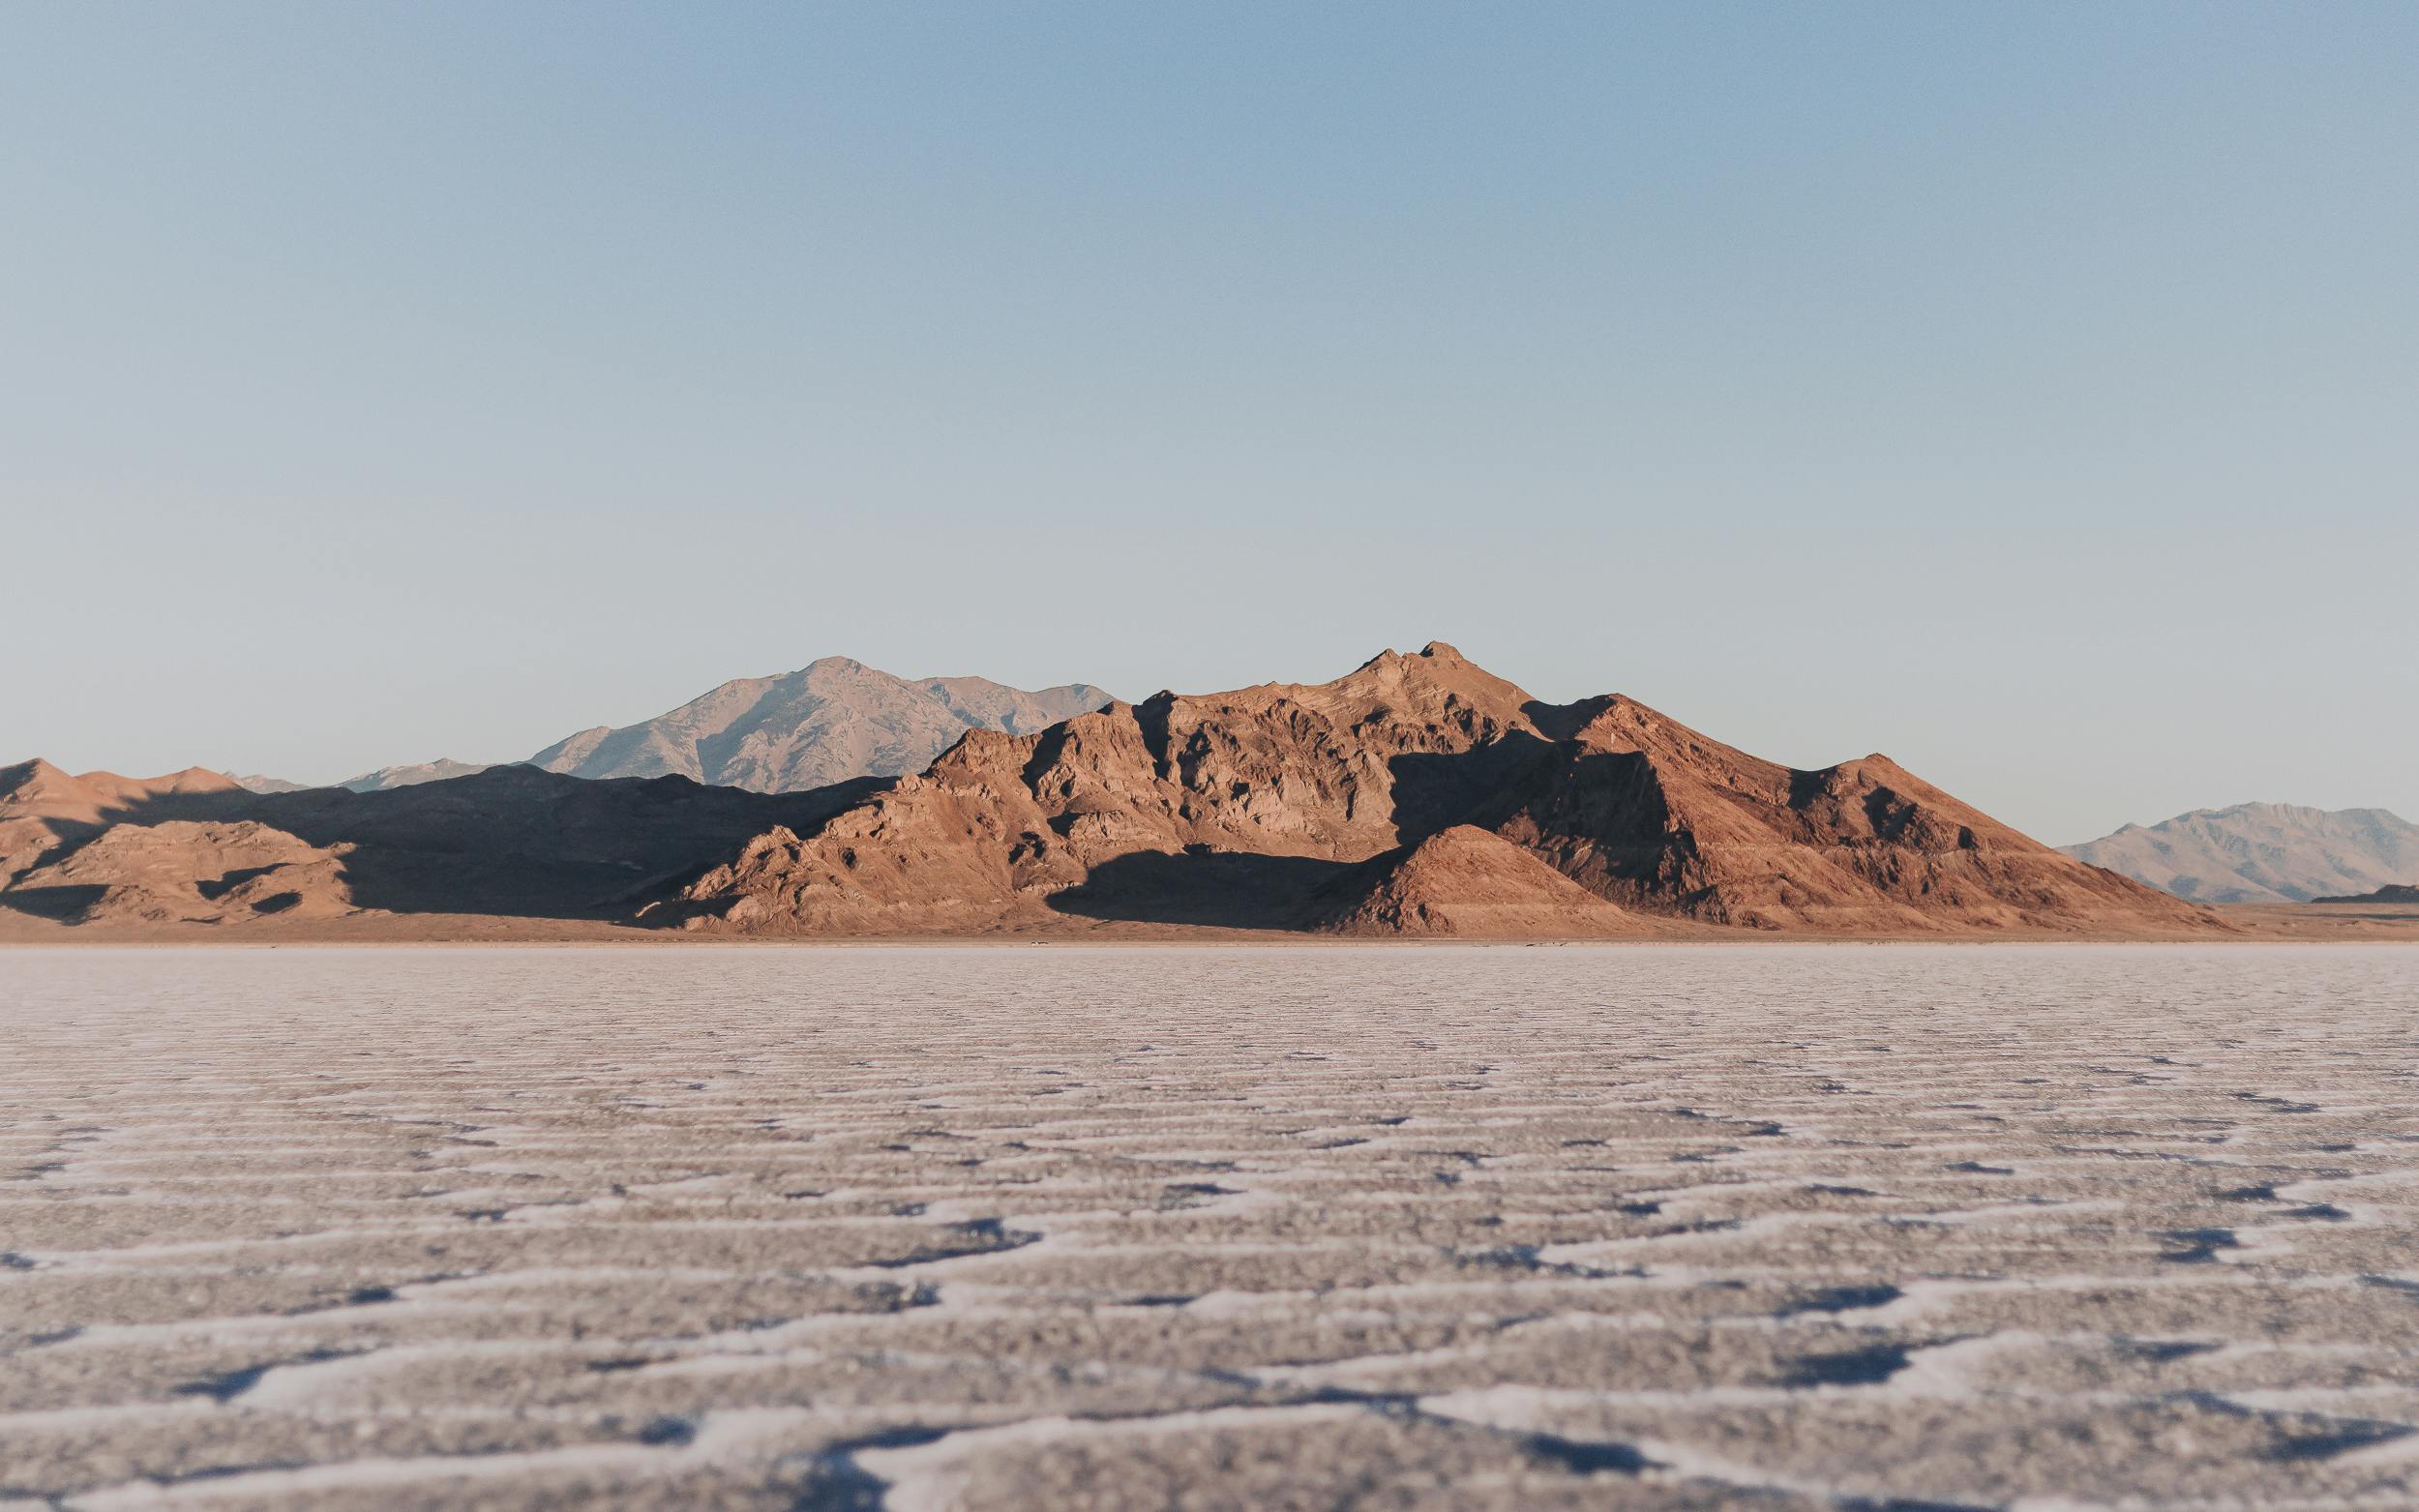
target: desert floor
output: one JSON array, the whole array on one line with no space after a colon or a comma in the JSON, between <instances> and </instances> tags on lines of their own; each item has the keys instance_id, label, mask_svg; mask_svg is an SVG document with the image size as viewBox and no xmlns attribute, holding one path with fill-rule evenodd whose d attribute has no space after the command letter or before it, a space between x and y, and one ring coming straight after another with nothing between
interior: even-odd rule
<instances>
[{"instance_id":1,"label":"desert floor","mask_svg":"<svg viewBox=\"0 0 2419 1512\"><path fill-rule=\"evenodd\" d=\"M74 925L0 905L0 947L229 946L244 948L345 945L418 946L595 945L633 948L812 948L913 945L998 945L1291 944L1318 950L1351 946L1390 949L1460 941L1355 939L1277 931L1093 919L1040 913L965 933L925 937L764 936L642 927L627 921L487 914L395 913L371 910L331 917L274 916L229 924L118 920ZM2218 904L2212 912L2232 933L2226 936L2197 935L2172 942L2419 943L2419 905L2390 904ZM1690 943L1719 948L1795 943L1996 944L2156 941L2139 934L2003 935L1856 935L1795 934L1657 920L1673 937L1617 941L1624 944Z\"/></svg>"},{"instance_id":2,"label":"desert floor","mask_svg":"<svg viewBox=\"0 0 2419 1512\"><path fill-rule=\"evenodd\" d=\"M2409 1508L2419 1490L2419 955L2406 947L2225 946L1055 950L44 950L0 952L0 1500L59 1507L1204 1508Z\"/></svg>"}]
</instances>

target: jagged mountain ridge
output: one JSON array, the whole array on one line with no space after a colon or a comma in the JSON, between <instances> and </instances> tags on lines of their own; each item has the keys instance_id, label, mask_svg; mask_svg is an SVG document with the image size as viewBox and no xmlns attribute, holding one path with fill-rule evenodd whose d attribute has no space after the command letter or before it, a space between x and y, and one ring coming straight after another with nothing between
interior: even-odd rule
<instances>
[{"instance_id":1,"label":"jagged mountain ridge","mask_svg":"<svg viewBox=\"0 0 2419 1512\"><path fill-rule=\"evenodd\" d=\"M2208 903L2281 903L2369 893L2382 886L2419 881L2419 826L2382 809L2323 810L2284 804L2247 803L2221 809L2193 811L2150 826L2129 825L2096 841L2061 847L2069 854L2190 900Z\"/></svg>"},{"instance_id":2,"label":"jagged mountain ridge","mask_svg":"<svg viewBox=\"0 0 2419 1512\"><path fill-rule=\"evenodd\" d=\"M1620 696L1547 706L1439 642L1411 657L1388 651L1337 681L1116 704L1029 736L971 731L928 770L842 812L812 833L772 830L683 892L689 927L745 933L914 934L1016 927L1058 915L1302 929L1443 912L1448 892L1469 912L1468 871L1519 872L1495 846L1462 838L1448 853L1419 856L1421 843L1461 825L1490 835L1617 911L1672 921L1825 934L2195 932L2223 928L2199 909L2052 851L1875 756L1809 773L1752 758ZM1368 869L1400 863L1392 893L1372 906ZM1578 934L1618 928L1608 913Z\"/></svg>"},{"instance_id":3,"label":"jagged mountain ridge","mask_svg":"<svg viewBox=\"0 0 2419 1512\"><path fill-rule=\"evenodd\" d=\"M733 680L660 717L622 728L600 726L572 735L533 755L527 764L586 779L680 775L707 784L769 792L806 790L855 778L896 776L922 770L971 727L1028 733L1109 703L1109 694L1084 683L1026 692L978 677L905 679L844 657L829 657L777 677Z\"/></svg>"}]
</instances>

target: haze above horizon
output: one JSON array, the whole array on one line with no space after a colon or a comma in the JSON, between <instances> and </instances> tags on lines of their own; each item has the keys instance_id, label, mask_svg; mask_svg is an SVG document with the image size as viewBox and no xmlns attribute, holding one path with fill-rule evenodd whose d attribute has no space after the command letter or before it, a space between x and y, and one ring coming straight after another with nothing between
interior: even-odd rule
<instances>
[{"instance_id":1,"label":"haze above horizon","mask_svg":"<svg viewBox=\"0 0 2419 1512\"><path fill-rule=\"evenodd\" d=\"M1336 676L1380 649L1443 638L1545 699L1622 691L1746 750L1812 767L1874 750L2046 842L2250 800L2419 810L2419 667L2408 622L2419 545L2419 296L2407 268L2419 232L2419 10L2400 6L1216 8L258 6L14 5L0 55L0 578L16 640L0 678L0 756L147 774L195 763L323 782L397 761L518 758L579 728L643 721L728 680L843 654L897 673L1099 684L1123 697Z\"/></svg>"}]
</instances>

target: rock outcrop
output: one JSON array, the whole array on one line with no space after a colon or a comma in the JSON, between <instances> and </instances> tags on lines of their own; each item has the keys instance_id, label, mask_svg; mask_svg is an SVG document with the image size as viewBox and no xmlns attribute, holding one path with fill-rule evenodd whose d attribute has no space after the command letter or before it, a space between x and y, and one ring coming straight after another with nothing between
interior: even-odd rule
<instances>
[{"instance_id":1,"label":"rock outcrop","mask_svg":"<svg viewBox=\"0 0 2419 1512\"><path fill-rule=\"evenodd\" d=\"M1663 921L1629 913L1557 872L1535 853L1475 825L1454 825L1410 846L1368 861L1345 888L1339 905L1314 925L1327 934L1381 937L1551 938L1639 937L1673 932Z\"/></svg>"},{"instance_id":2,"label":"rock outcrop","mask_svg":"<svg viewBox=\"0 0 2419 1512\"><path fill-rule=\"evenodd\" d=\"M1623 697L1546 706L1439 642L1411 657L1387 652L1337 681L1116 704L1027 736L971 731L928 769L806 831L767 832L685 890L678 914L690 928L782 934L922 934L1026 928L1057 918L1411 933L1611 934L1626 915L1812 934L2186 934L2223 930L2205 911L2057 853L1941 792L1878 755L1809 773L1747 756ZM1508 891L1492 914L1482 899L1492 885Z\"/></svg>"}]
</instances>

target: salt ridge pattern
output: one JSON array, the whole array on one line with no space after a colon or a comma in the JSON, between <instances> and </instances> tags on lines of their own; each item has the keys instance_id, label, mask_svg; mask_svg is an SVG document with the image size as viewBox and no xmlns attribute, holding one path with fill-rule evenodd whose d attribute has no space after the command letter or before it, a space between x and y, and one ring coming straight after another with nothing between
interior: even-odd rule
<instances>
[{"instance_id":1,"label":"salt ridge pattern","mask_svg":"<svg viewBox=\"0 0 2419 1512\"><path fill-rule=\"evenodd\" d=\"M0 1504L61 1507L1334 1508L2389 1508L2419 1500L2419 954L2382 947L1705 947L0 952Z\"/></svg>"}]
</instances>

